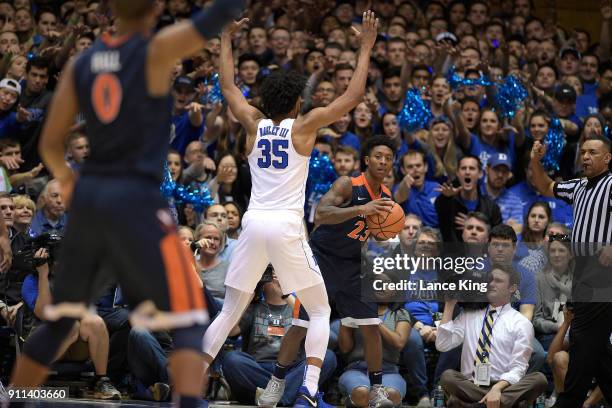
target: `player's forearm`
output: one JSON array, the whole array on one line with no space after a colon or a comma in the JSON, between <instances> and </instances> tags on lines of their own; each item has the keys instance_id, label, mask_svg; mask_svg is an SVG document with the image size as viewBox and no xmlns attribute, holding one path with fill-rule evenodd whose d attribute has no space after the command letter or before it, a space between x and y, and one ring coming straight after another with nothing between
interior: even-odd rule
<instances>
[{"instance_id":1,"label":"player's forearm","mask_svg":"<svg viewBox=\"0 0 612 408\"><path fill-rule=\"evenodd\" d=\"M236 87L234 80L234 64L232 50L231 35L223 31L221 38L220 65L219 72L219 81L222 91L225 91Z\"/></svg>"},{"instance_id":2,"label":"player's forearm","mask_svg":"<svg viewBox=\"0 0 612 408\"><path fill-rule=\"evenodd\" d=\"M68 166L64 157L64 150L63 145L51 143L47 140L51 138L45 138L43 135L39 147L39 151L46 168L56 178L60 180L66 180L70 175L71 170Z\"/></svg>"},{"instance_id":3,"label":"player's forearm","mask_svg":"<svg viewBox=\"0 0 612 408\"><path fill-rule=\"evenodd\" d=\"M315 217L315 225L322 225L320 224L328 225L339 224L348 220L359 216L363 214L362 206L353 206L345 208L342 208L334 206L324 206L318 205Z\"/></svg>"},{"instance_id":4,"label":"player's forearm","mask_svg":"<svg viewBox=\"0 0 612 408\"><path fill-rule=\"evenodd\" d=\"M362 100L365 94L365 89L368 72L371 50L362 48L360 51L357 67L345 93L355 101L355 106Z\"/></svg>"}]
</instances>

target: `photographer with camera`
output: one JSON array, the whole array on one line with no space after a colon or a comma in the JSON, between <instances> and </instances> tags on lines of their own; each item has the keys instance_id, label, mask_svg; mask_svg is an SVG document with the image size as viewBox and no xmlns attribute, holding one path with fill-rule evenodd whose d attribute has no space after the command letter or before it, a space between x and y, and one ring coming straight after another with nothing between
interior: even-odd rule
<instances>
[{"instance_id":1,"label":"photographer with camera","mask_svg":"<svg viewBox=\"0 0 612 408\"><path fill-rule=\"evenodd\" d=\"M273 373L276 359L280 350L281 342L292 321L293 301L293 296L283 297L279 281L274 274L271 264L266 270L255 291L255 299L247 309L239 323L240 333L243 339L242 351L234 350L225 355L223 359L223 372L232 392L232 396L243 404L252 405L255 401L256 392L257 388L265 388ZM295 400L302 381L305 361L303 350L301 356L286 368L286 382L285 389L279 404L283 406L291 406ZM319 383L322 384L331 377L336 367L336 358L333 352L327 350L323 363Z\"/></svg>"},{"instance_id":2,"label":"photographer with camera","mask_svg":"<svg viewBox=\"0 0 612 408\"><path fill-rule=\"evenodd\" d=\"M121 399L121 394L112 384L106 375L107 371L109 344L109 336L104 322L100 316L90 313L88 316L75 323L69 335L60 348L56 361L84 362L91 359L95 369L93 396L97 399ZM52 275L50 271L50 264L52 260L49 249L41 247L37 249L33 257L35 261L35 272L28 275L23 282L22 295L26 307L24 313L33 315L33 326L23 336L26 340L36 329L43 319L48 318L44 313L44 308L52 303Z\"/></svg>"}]
</instances>

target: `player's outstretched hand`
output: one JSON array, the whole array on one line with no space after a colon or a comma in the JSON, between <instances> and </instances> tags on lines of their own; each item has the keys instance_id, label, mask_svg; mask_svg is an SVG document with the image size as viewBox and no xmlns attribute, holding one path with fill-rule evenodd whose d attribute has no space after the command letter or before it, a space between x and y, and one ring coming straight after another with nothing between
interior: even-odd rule
<instances>
[{"instance_id":1,"label":"player's outstretched hand","mask_svg":"<svg viewBox=\"0 0 612 408\"><path fill-rule=\"evenodd\" d=\"M365 216L371 215L378 214L382 215L390 212L394 204L392 200L388 198L382 198L380 199L374 200L362 206L362 211Z\"/></svg>"},{"instance_id":2,"label":"player's outstretched hand","mask_svg":"<svg viewBox=\"0 0 612 408\"><path fill-rule=\"evenodd\" d=\"M362 30L361 32L354 27L352 28L358 38L359 38L362 50L370 50L373 48L378 33L379 21L376 17L374 11L368 10L363 13L362 22Z\"/></svg>"},{"instance_id":3,"label":"player's outstretched hand","mask_svg":"<svg viewBox=\"0 0 612 408\"><path fill-rule=\"evenodd\" d=\"M226 25L226 26L223 31L223 34L231 36L232 35L237 31L241 29L242 27L247 25L250 21L249 18L242 18L241 20L237 21L233 21Z\"/></svg>"}]
</instances>

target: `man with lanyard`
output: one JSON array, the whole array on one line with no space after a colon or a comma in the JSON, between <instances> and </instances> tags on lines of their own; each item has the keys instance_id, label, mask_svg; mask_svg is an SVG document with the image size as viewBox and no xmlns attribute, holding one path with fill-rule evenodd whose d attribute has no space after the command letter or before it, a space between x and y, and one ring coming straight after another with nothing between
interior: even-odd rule
<instances>
[{"instance_id":1,"label":"man with lanyard","mask_svg":"<svg viewBox=\"0 0 612 408\"><path fill-rule=\"evenodd\" d=\"M585 140L580 148L580 153L583 163L585 178L554 183L547 175L540 162L546 151L546 147L539 142L535 142L531 153L530 165L533 172L534 184L542 195L558 198L573 206L575 224L571 236L572 246L576 263L572 286L572 299L574 310L574 316L570 332L570 359L563 392L559 397L554 407L560 408L581 406L595 377L607 401L612 400L612 355L609 351L612 328L612 303L610 303L612 288L612 208L612 175L608 169L612 156L610 139L600 136Z\"/></svg>"},{"instance_id":2,"label":"man with lanyard","mask_svg":"<svg viewBox=\"0 0 612 408\"><path fill-rule=\"evenodd\" d=\"M546 389L547 383L545 376L541 373L526 374L534 336L533 326L524 316L510 306L512 294L517 290L518 274L510 267L494 264L491 270L487 293L488 304L486 309L474 310L464 310L452 321L452 315L458 300L449 298L445 303L443 318L439 327L436 342L436 346L439 351L448 351L462 344L461 371L447 370L442 374L441 383L446 395L450 397L447 406L482 406L512 407L520 402L531 403Z\"/></svg>"}]
</instances>

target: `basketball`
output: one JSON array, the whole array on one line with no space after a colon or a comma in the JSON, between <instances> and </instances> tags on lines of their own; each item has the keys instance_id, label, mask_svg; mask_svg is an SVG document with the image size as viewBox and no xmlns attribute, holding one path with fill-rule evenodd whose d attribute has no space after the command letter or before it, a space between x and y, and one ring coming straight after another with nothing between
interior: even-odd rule
<instances>
[{"instance_id":1,"label":"basketball","mask_svg":"<svg viewBox=\"0 0 612 408\"><path fill-rule=\"evenodd\" d=\"M381 240L387 240L393 238L403 230L405 215L401 206L394 202L390 211L384 214L376 214L367 216L367 223L370 234Z\"/></svg>"}]
</instances>

